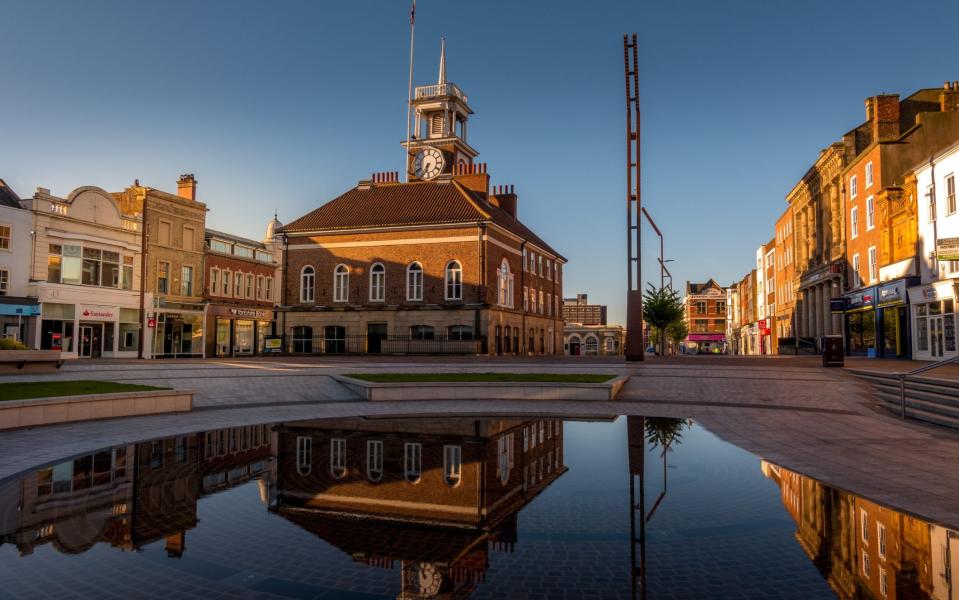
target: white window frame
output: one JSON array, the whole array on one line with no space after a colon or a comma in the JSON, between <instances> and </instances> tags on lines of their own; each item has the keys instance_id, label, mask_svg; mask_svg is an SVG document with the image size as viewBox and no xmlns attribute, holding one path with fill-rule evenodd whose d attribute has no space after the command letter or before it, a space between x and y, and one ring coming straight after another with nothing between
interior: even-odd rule
<instances>
[{"instance_id":1,"label":"white window frame","mask_svg":"<svg viewBox=\"0 0 959 600\"><path fill-rule=\"evenodd\" d=\"M878 273L879 269L878 264L878 255L876 246L871 246L868 248L869 270L869 278L870 284L874 283L878 281Z\"/></svg>"},{"instance_id":2,"label":"white window frame","mask_svg":"<svg viewBox=\"0 0 959 600\"><path fill-rule=\"evenodd\" d=\"M380 440L367 440L367 452L366 471L368 479L372 481L379 481L382 477L383 473L384 455L384 442Z\"/></svg>"},{"instance_id":3,"label":"white window frame","mask_svg":"<svg viewBox=\"0 0 959 600\"><path fill-rule=\"evenodd\" d=\"M315 268L311 265L306 265L301 268L300 279L300 303L311 303L315 302L315 289L316 273Z\"/></svg>"},{"instance_id":4,"label":"white window frame","mask_svg":"<svg viewBox=\"0 0 959 600\"><path fill-rule=\"evenodd\" d=\"M947 208L947 216L956 213L957 209L955 179L954 173L950 173L944 177L944 185L946 190Z\"/></svg>"},{"instance_id":5,"label":"white window frame","mask_svg":"<svg viewBox=\"0 0 959 600\"><path fill-rule=\"evenodd\" d=\"M5 269L0 269L0 296L7 296L9 292L9 271Z\"/></svg>"},{"instance_id":6,"label":"white window frame","mask_svg":"<svg viewBox=\"0 0 959 600\"><path fill-rule=\"evenodd\" d=\"M866 200L866 215L867 217L866 230L869 231L875 228L875 207L874 196L869 196Z\"/></svg>"},{"instance_id":7,"label":"white window frame","mask_svg":"<svg viewBox=\"0 0 959 600\"><path fill-rule=\"evenodd\" d=\"M874 181L874 173L873 164L870 160L865 166L865 189L869 189L873 185Z\"/></svg>"},{"instance_id":8,"label":"white window frame","mask_svg":"<svg viewBox=\"0 0 959 600\"><path fill-rule=\"evenodd\" d=\"M458 486L462 479L462 447L458 445L444 445L444 479L449 486L453 487Z\"/></svg>"},{"instance_id":9,"label":"white window frame","mask_svg":"<svg viewBox=\"0 0 959 600\"><path fill-rule=\"evenodd\" d=\"M219 290L220 268L210 268L209 291L210 295L219 295Z\"/></svg>"},{"instance_id":10,"label":"white window frame","mask_svg":"<svg viewBox=\"0 0 959 600\"><path fill-rule=\"evenodd\" d=\"M858 206L852 206L850 213L850 238L855 240L858 236Z\"/></svg>"},{"instance_id":11,"label":"white window frame","mask_svg":"<svg viewBox=\"0 0 959 600\"><path fill-rule=\"evenodd\" d=\"M868 545L869 541L868 514L864 509L860 509L860 519L861 537L863 542Z\"/></svg>"},{"instance_id":12,"label":"white window frame","mask_svg":"<svg viewBox=\"0 0 959 600\"><path fill-rule=\"evenodd\" d=\"M886 530L885 526L881 523L877 523L877 539L878 553L881 558L886 559Z\"/></svg>"},{"instance_id":13,"label":"white window frame","mask_svg":"<svg viewBox=\"0 0 959 600\"><path fill-rule=\"evenodd\" d=\"M332 476L338 479L342 478L346 473L347 469L346 464L346 439L342 438L330 438L330 472Z\"/></svg>"},{"instance_id":14,"label":"white window frame","mask_svg":"<svg viewBox=\"0 0 959 600\"><path fill-rule=\"evenodd\" d=\"M936 200L934 186L932 185L927 186L927 193L926 195L928 199L927 207L928 215L928 222L933 224L937 219L937 213Z\"/></svg>"},{"instance_id":15,"label":"white window frame","mask_svg":"<svg viewBox=\"0 0 959 600\"><path fill-rule=\"evenodd\" d=\"M860 287L863 282L860 272L861 261L860 260L860 255L857 253L853 255L852 263L854 276L853 285L855 287Z\"/></svg>"},{"instance_id":16,"label":"white window frame","mask_svg":"<svg viewBox=\"0 0 959 600\"><path fill-rule=\"evenodd\" d=\"M407 266L406 271L406 297L407 301L423 301L423 287L424 271L421 263L414 261Z\"/></svg>"},{"instance_id":17,"label":"white window frame","mask_svg":"<svg viewBox=\"0 0 959 600\"><path fill-rule=\"evenodd\" d=\"M346 303L349 301L349 267L341 263L334 268L333 281L333 302Z\"/></svg>"},{"instance_id":18,"label":"white window frame","mask_svg":"<svg viewBox=\"0 0 959 600\"><path fill-rule=\"evenodd\" d=\"M296 464L297 472L301 475L306 475L311 472L312 464L312 437L308 436L298 436L296 439Z\"/></svg>"},{"instance_id":19,"label":"white window frame","mask_svg":"<svg viewBox=\"0 0 959 600\"><path fill-rule=\"evenodd\" d=\"M9 251L12 240L12 232L13 228L11 224L5 223L0 223L0 250ZM5 228L5 236L3 232Z\"/></svg>"},{"instance_id":20,"label":"white window frame","mask_svg":"<svg viewBox=\"0 0 959 600\"><path fill-rule=\"evenodd\" d=\"M404 475L406 480L411 483L416 483L420 481L422 474L422 443L408 442L404 444Z\"/></svg>"},{"instance_id":21,"label":"white window frame","mask_svg":"<svg viewBox=\"0 0 959 600\"><path fill-rule=\"evenodd\" d=\"M855 199L858 195L858 181L856 175L852 175L849 180L850 192L850 198Z\"/></svg>"},{"instance_id":22,"label":"white window frame","mask_svg":"<svg viewBox=\"0 0 959 600\"><path fill-rule=\"evenodd\" d=\"M445 300L463 300L462 267L460 262L454 259L448 262L444 270L445 275L444 296Z\"/></svg>"},{"instance_id":23,"label":"white window frame","mask_svg":"<svg viewBox=\"0 0 959 600\"><path fill-rule=\"evenodd\" d=\"M385 302L386 276L386 271L385 267L382 263L378 262L370 266L369 295L369 302Z\"/></svg>"}]
</instances>

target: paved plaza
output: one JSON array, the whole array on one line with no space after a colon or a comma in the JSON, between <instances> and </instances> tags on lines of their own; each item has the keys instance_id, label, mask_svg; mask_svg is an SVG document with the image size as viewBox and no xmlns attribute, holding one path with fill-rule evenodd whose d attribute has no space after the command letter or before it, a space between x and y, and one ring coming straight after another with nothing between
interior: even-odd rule
<instances>
[{"instance_id":1,"label":"paved plaza","mask_svg":"<svg viewBox=\"0 0 959 600\"><path fill-rule=\"evenodd\" d=\"M228 426L324 417L363 416L485 415L490 414L584 418L626 415L691 417L722 438L782 466L875 501L949 525L959 526L959 478L952 476L959 459L959 432L911 421L903 422L878 405L867 385L840 369L821 369L816 361L801 357L738 360L726 357L683 357L632 364L601 359L498 360L491 358L405 358L387 357L281 358L274 359L147 362L124 361L72 362L54 375L5 377L4 381L58 379L99 379L196 389L196 411L189 413L59 425L0 433L0 477L8 477L41 464L90 450L155 437ZM436 372L481 371L567 372L601 372L632 375L615 402L495 401L363 402L330 376L335 374L400 370Z\"/></svg>"}]
</instances>

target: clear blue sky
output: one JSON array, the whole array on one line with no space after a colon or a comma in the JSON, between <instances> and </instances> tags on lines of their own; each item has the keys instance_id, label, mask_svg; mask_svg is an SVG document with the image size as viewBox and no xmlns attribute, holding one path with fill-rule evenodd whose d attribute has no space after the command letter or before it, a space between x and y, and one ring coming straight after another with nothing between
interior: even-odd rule
<instances>
[{"instance_id":1,"label":"clear blue sky","mask_svg":"<svg viewBox=\"0 0 959 600\"><path fill-rule=\"evenodd\" d=\"M440 35L448 36L448 76L467 92L474 110L469 139L489 165L494 184L514 184L520 196L520 217L570 259L564 284L567 295L586 290L593 301L610 304L611 320L622 320L624 312L624 99L622 33L640 32L644 201L667 235L666 250L677 284L714 277L724 285L742 276L754 261L755 247L773 237L773 222L785 207L784 196L824 147L864 119L863 98L881 92L907 92L959 78L959 57L955 45L959 2L807 1L768 0L715 2L418 0L416 84L435 81ZM63 195L83 184L118 190L138 177L143 184L173 191L178 174L193 171L199 180L198 196L209 205L208 226L259 239L275 207L284 223L338 195L374 171L403 170L409 2L404 0L297 1L55 1L4 2L0 62L0 174L24 197L39 185ZM648 229L644 251L651 258L659 249ZM654 261L645 260L646 278L659 280Z\"/></svg>"}]
</instances>

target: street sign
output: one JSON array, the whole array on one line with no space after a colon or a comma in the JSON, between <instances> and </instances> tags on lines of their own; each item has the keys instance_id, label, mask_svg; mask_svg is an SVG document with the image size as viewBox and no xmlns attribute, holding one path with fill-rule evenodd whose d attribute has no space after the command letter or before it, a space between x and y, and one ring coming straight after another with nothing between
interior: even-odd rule
<instances>
[{"instance_id":1,"label":"street sign","mask_svg":"<svg viewBox=\"0 0 959 600\"><path fill-rule=\"evenodd\" d=\"M148 319L148 328L155 328L156 326L156 318L152 317L151 317L149 318Z\"/></svg>"}]
</instances>

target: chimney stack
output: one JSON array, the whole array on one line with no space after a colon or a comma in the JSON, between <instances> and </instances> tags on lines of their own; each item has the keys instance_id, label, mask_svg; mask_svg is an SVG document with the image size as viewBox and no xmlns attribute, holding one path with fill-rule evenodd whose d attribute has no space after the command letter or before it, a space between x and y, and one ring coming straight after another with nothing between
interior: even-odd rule
<instances>
[{"instance_id":1,"label":"chimney stack","mask_svg":"<svg viewBox=\"0 0 959 600\"><path fill-rule=\"evenodd\" d=\"M482 195L484 199L488 199L489 193L489 177L486 163L468 163L470 164L455 165L453 171L454 179L467 189Z\"/></svg>"},{"instance_id":2,"label":"chimney stack","mask_svg":"<svg viewBox=\"0 0 959 600\"><path fill-rule=\"evenodd\" d=\"M515 219L517 218L517 210L518 198L515 193L513 185L503 185L499 186L494 186L492 195L490 197L490 203L502 209Z\"/></svg>"},{"instance_id":3,"label":"chimney stack","mask_svg":"<svg viewBox=\"0 0 959 600\"><path fill-rule=\"evenodd\" d=\"M940 108L942 112L952 112L959 111L959 82L955 81L951 82L946 81L943 87L943 90L940 95Z\"/></svg>"},{"instance_id":4,"label":"chimney stack","mask_svg":"<svg viewBox=\"0 0 959 600\"><path fill-rule=\"evenodd\" d=\"M900 131L900 106L898 94L880 94L866 99L866 117L870 124L870 129L872 136L872 141L886 141L898 138Z\"/></svg>"},{"instance_id":5,"label":"chimney stack","mask_svg":"<svg viewBox=\"0 0 959 600\"><path fill-rule=\"evenodd\" d=\"M192 201L196 201L196 188L197 182L193 174L184 174L179 177L177 184L177 195L182 198Z\"/></svg>"}]
</instances>

